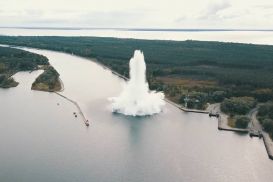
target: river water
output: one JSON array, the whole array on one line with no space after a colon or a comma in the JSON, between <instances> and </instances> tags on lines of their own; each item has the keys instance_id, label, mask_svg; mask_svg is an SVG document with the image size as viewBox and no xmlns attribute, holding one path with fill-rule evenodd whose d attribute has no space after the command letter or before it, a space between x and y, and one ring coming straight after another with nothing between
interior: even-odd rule
<instances>
[{"instance_id":1,"label":"river water","mask_svg":"<svg viewBox=\"0 0 273 182\"><path fill-rule=\"evenodd\" d=\"M208 182L270 182L273 178L273 163L268 157L262 140L257 138L252 139L247 135L241 135L231 132L217 131L217 120L202 114L185 113L168 103L162 113L149 117L131 117L110 113L110 103L107 98L117 95L122 89L124 81L105 68L89 60L71 55L51 51L32 49L24 49L33 52L45 55L60 74L65 87L63 94L78 102L87 118L91 121L89 128L85 126L82 120L73 116L73 112L77 112L75 106L63 98L53 93L30 91L31 84L42 71L26 72L19 72L13 77L21 83L16 88L6 89L0 89L0 114L1 118L0 125L0 181L7 182L44 182L48 181L55 182L135 182L197 182L201 181Z\"/></svg>"}]
</instances>

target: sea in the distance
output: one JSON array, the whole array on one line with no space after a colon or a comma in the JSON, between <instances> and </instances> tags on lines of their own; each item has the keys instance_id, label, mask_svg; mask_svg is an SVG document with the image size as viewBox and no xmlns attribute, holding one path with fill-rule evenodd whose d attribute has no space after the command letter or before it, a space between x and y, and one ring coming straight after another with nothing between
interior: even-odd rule
<instances>
[{"instance_id":1,"label":"sea in the distance","mask_svg":"<svg viewBox=\"0 0 273 182\"><path fill-rule=\"evenodd\" d=\"M273 30L240 30L218 29L118 29L82 28L5 28L1 27L0 30L0 35L11 35L34 36L90 36L105 37L128 38L142 39L171 40L189 40L212 41L219 41L228 42L243 43L262 44L266 44L273 45Z\"/></svg>"}]
</instances>

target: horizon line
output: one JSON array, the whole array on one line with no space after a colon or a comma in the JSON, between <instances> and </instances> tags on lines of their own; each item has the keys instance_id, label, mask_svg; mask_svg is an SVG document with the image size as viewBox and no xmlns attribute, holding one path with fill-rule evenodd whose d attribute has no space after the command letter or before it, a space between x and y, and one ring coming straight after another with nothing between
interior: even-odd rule
<instances>
[{"instance_id":1,"label":"horizon line","mask_svg":"<svg viewBox=\"0 0 273 182\"><path fill-rule=\"evenodd\" d=\"M62 30L114 30L133 31L273 31L273 29L248 29L228 28L126 28L106 27L64 27L44 26L0 26L0 28L6 28L25 29L35 29Z\"/></svg>"}]
</instances>

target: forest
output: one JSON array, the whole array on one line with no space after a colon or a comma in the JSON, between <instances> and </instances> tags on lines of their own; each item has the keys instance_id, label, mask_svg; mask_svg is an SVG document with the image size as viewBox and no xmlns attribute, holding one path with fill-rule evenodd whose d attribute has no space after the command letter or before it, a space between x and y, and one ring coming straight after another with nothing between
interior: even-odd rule
<instances>
[{"instance_id":1,"label":"forest","mask_svg":"<svg viewBox=\"0 0 273 182\"><path fill-rule=\"evenodd\" d=\"M20 71L32 71L38 69L39 64L40 65L48 65L48 59L45 57L41 55L35 54L25 51L18 49L7 47L0 47L0 88L5 88L16 87L18 84L11 76L16 73Z\"/></svg>"}]
</instances>

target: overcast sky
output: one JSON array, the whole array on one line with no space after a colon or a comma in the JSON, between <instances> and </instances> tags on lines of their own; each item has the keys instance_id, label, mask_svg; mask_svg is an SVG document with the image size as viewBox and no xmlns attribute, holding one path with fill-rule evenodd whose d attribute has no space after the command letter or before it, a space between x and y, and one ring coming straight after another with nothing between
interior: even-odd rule
<instances>
[{"instance_id":1,"label":"overcast sky","mask_svg":"<svg viewBox=\"0 0 273 182\"><path fill-rule=\"evenodd\" d=\"M273 0L133 0L43 0L0 0L0 26L51 27L79 27L140 28L218 28L249 29L273 29Z\"/></svg>"}]
</instances>

